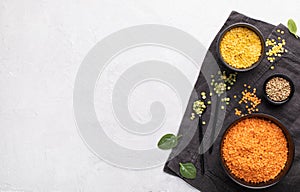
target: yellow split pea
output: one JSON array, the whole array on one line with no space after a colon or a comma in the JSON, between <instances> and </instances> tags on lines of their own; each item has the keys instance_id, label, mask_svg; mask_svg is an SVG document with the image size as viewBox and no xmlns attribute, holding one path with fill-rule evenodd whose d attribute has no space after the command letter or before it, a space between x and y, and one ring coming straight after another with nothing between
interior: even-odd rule
<instances>
[{"instance_id":1,"label":"yellow split pea","mask_svg":"<svg viewBox=\"0 0 300 192\"><path fill-rule=\"evenodd\" d=\"M230 65L235 68L243 69L244 68L248 68L258 61L262 53L262 44L261 40L257 34L249 28L245 27L236 27L232 29L225 33L225 34L221 40L220 45L220 52L222 57L224 61Z\"/></svg>"}]
</instances>

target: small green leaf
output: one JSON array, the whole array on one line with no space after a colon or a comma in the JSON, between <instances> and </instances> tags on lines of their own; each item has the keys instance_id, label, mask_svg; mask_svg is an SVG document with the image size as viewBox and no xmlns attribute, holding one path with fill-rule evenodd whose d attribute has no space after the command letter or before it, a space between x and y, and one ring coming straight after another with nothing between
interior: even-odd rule
<instances>
[{"instance_id":1,"label":"small green leaf","mask_svg":"<svg viewBox=\"0 0 300 192\"><path fill-rule=\"evenodd\" d=\"M195 167L192 163L179 163L180 167L180 172L181 176L185 177L183 178L191 179L195 179L196 177L197 171Z\"/></svg>"},{"instance_id":2,"label":"small green leaf","mask_svg":"<svg viewBox=\"0 0 300 192\"><path fill-rule=\"evenodd\" d=\"M163 136L159 141L157 145L158 145L158 148L165 150L171 149L177 146L179 138L182 136L180 135L181 136L176 136L173 134L167 134Z\"/></svg>"},{"instance_id":3,"label":"small green leaf","mask_svg":"<svg viewBox=\"0 0 300 192\"><path fill-rule=\"evenodd\" d=\"M289 19L287 24L289 31L293 34L298 38L297 34L296 36L297 31L297 27L295 22L291 19Z\"/></svg>"}]
</instances>

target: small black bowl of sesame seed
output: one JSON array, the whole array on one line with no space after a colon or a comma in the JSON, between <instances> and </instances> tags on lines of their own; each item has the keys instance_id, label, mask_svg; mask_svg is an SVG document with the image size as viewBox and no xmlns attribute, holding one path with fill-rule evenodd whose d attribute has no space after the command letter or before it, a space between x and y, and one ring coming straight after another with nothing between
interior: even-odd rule
<instances>
[{"instance_id":1,"label":"small black bowl of sesame seed","mask_svg":"<svg viewBox=\"0 0 300 192\"><path fill-rule=\"evenodd\" d=\"M285 103L288 102L293 95L294 93L294 85L291 79L287 76L283 74L274 74L266 79L263 86L264 90L264 94L267 100L271 103L275 105L280 105Z\"/></svg>"}]
</instances>

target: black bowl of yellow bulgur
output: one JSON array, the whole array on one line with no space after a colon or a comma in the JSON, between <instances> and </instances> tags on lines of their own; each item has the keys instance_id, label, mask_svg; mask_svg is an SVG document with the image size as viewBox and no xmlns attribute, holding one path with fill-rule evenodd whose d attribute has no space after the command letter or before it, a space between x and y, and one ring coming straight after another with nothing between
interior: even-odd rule
<instances>
[{"instance_id":1,"label":"black bowl of yellow bulgur","mask_svg":"<svg viewBox=\"0 0 300 192\"><path fill-rule=\"evenodd\" d=\"M244 187L255 189L260 189L272 186L279 182L288 172L293 162L294 156L294 142L288 130L279 120L272 116L260 113L253 114L242 117L233 122L226 130L221 140L220 147L220 153L221 163L227 175L234 181Z\"/></svg>"},{"instance_id":2,"label":"black bowl of yellow bulgur","mask_svg":"<svg viewBox=\"0 0 300 192\"><path fill-rule=\"evenodd\" d=\"M221 61L229 68L235 71L241 72L248 71L256 67L260 63L264 56L265 45L263 36L259 29L252 25L247 23L237 23L232 25L231 25L221 32L218 38L217 43L217 52Z\"/></svg>"}]
</instances>

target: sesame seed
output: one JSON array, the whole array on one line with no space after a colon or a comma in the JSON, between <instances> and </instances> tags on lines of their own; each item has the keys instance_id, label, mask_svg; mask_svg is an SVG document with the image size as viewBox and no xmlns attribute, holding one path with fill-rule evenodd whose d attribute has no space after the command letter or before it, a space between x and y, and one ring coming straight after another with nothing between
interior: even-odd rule
<instances>
[{"instance_id":1,"label":"sesame seed","mask_svg":"<svg viewBox=\"0 0 300 192\"><path fill-rule=\"evenodd\" d=\"M267 95L271 100L276 101L283 101L287 99L290 96L291 92L291 86L288 80L285 79L281 77L274 77L268 81L265 88Z\"/></svg>"}]
</instances>

